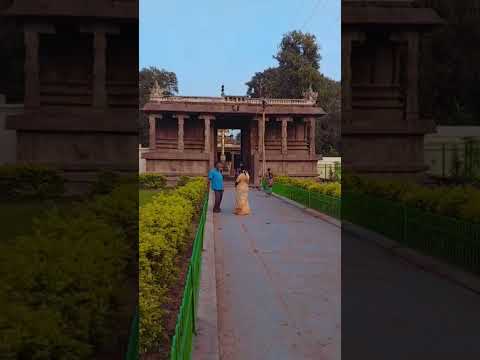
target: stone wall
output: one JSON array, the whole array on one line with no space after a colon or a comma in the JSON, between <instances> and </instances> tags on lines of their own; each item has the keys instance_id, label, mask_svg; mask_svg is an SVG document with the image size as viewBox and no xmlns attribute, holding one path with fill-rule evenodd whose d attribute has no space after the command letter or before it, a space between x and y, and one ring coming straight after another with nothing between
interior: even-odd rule
<instances>
[{"instance_id":1,"label":"stone wall","mask_svg":"<svg viewBox=\"0 0 480 360\"><path fill-rule=\"evenodd\" d=\"M7 116L23 111L23 104L6 104L4 95L0 95L0 164L13 163L16 161L16 153L17 149L16 132L13 130L6 129L6 122Z\"/></svg>"}]
</instances>

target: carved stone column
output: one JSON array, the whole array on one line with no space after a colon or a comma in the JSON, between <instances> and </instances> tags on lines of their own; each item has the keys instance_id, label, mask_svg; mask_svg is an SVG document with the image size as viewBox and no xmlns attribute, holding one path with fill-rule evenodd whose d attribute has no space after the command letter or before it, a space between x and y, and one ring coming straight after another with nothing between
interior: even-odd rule
<instances>
[{"instance_id":1,"label":"carved stone column","mask_svg":"<svg viewBox=\"0 0 480 360\"><path fill-rule=\"evenodd\" d=\"M106 76L106 55L107 45L106 32L102 29L94 31L94 62L93 105L96 107L103 108L107 106Z\"/></svg>"},{"instance_id":2,"label":"carved stone column","mask_svg":"<svg viewBox=\"0 0 480 360\"><path fill-rule=\"evenodd\" d=\"M108 106L107 90L106 86L107 66L106 62L107 42L107 34L119 34L120 32L119 28L105 24L93 24L91 25L86 25L81 27L81 32L89 33L93 33L94 56L93 73L93 106L99 108L104 108Z\"/></svg>"},{"instance_id":3,"label":"carved stone column","mask_svg":"<svg viewBox=\"0 0 480 360\"><path fill-rule=\"evenodd\" d=\"M308 118L309 126L309 152L311 157L315 157L316 155L316 145L315 141L316 133L316 118L312 117L313 118Z\"/></svg>"},{"instance_id":4,"label":"carved stone column","mask_svg":"<svg viewBox=\"0 0 480 360\"><path fill-rule=\"evenodd\" d=\"M262 155L263 158L264 139L265 131L265 122L262 116L259 116L255 119L257 119L258 129L258 153Z\"/></svg>"},{"instance_id":5,"label":"carved stone column","mask_svg":"<svg viewBox=\"0 0 480 360\"><path fill-rule=\"evenodd\" d=\"M53 26L47 25L34 24L30 25L26 25L24 29L25 55L25 62L24 66L25 78L25 96L24 103L26 108L36 107L40 106L40 86L39 41L39 37L41 33L55 34L55 30Z\"/></svg>"},{"instance_id":6,"label":"carved stone column","mask_svg":"<svg viewBox=\"0 0 480 360\"><path fill-rule=\"evenodd\" d=\"M282 127L281 140L281 152L283 155L287 155L288 151L288 122L292 122L292 118L288 117L282 117L278 120L281 120Z\"/></svg>"},{"instance_id":7,"label":"carved stone column","mask_svg":"<svg viewBox=\"0 0 480 360\"><path fill-rule=\"evenodd\" d=\"M419 34L416 32L407 33L408 45L408 64L407 68L408 76L407 92L406 111L407 119L410 128L414 121L418 120L418 92L419 80L418 76L419 66Z\"/></svg>"},{"instance_id":8,"label":"carved stone column","mask_svg":"<svg viewBox=\"0 0 480 360\"><path fill-rule=\"evenodd\" d=\"M341 65L342 69L342 77L341 81L342 93L342 115L346 123L350 122L352 107L352 80L351 57L351 38L350 34L346 33L342 34L341 45L342 57L342 61Z\"/></svg>"},{"instance_id":9,"label":"carved stone column","mask_svg":"<svg viewBox=\"0 0 480 360\"><path fill-rule=\"evenodd\" d=\"M25 94L25 107L38 107L40 104L39 67L39 60L38 56L39 46L39 36L38 32L29 29L25 29Z\"/></svg>"},{"instance_id":10,"label":"carved stone column","mask_svg":"<svg viewBox=\"0 0 480 360\"><path fill-rule=\"evenodd\" d=\"M156 122L157 118L162 118L162 116L160 115L151 115L153 114L149 115L149 147L152 151L156 149Z\"/></svg>"},{"instance_id":11,"label":"carved stone column","mask_svg":"<svg viewBox=\"0 0 480 360\"><path fill-rule=\"evenodd\" d=\"M178 139L177 150L183 152L184 150L184 125L185 119L189 119L189 116L182 114L178 114L178 115L173 116L177 118L178 128L178 133L177 137Z\"/></svg>"},{"instance_id":12,"label":"carved stone column","mask_svg":"<svg viewBox=\"0 0 480 360\"><path fill-rule=\"evenodd\" d=\"M342 78L341 82L342 88L342 114L343 122L347 124L351 123L352 119L352 57L351 59L352 51L352 44L354 41L361 42L365 40L365 34L354 32L343 32L341 41L342 59Z\"/></svg>"},{"instance_id":13,"label":"carved stone column","mask_svg":"<svg viewBox=\"0 0 480 360\"><path fill-rule=\"evenodd\" d=\"M198 118L204 120L204 152L209 154L210 150L210 126L211 122L215 117L212 115L202 115Z\"/></svg>"}]
</instances>

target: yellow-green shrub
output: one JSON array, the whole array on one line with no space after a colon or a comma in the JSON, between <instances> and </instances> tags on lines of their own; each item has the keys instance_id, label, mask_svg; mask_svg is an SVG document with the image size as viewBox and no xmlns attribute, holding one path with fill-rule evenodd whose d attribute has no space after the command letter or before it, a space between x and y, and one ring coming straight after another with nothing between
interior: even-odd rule
<instances>
[{"instance_id":1,"label":"yellow-green shrub","mask_svg":"<svg viewBox=\"0 0 480 360\"><path fill-rule=\"evenodd\" d=\"M480 198L480 190L470 186L440 186L431 187L417 184L410 182L396 180L376 179L364 176L354 176L350 175L343 178L348 190L407 204L405 205L424 210L429 212L474 222L480 222L480 207L477 203Z\"/></svg>"},{"instance_id":2,"label":"yellow-green shrub","mask_svg":"<svg viewBox=\"0 0 480 360\"><path fill-rule=\"evenodd\" d=\"M192 178L184 185L177 188L170 192L160 193L154 196L151 201L140 208L140 243L139 247L140 295L140 351L145 352L151 350L168 336L165 331L163 321L165 315L163 308L168 299L168 289L178 281L178 267L177 262L180 254L184 253L193 238L191 225L199 211L204 198L207 186L206 180L202 178Z\"/></svg>"},{"instance_id":3,"label":"yellow-green shrub","mask_svg":"<svg viewBox=\"0 0 480 360\"><path fill-rule=\"evenodd\" d=\"M285 176L279 176L275 178L275 183L290 185L321 194L330 196L335 197L341 197L341 184L338 182L331 182L321 183L311 180L293 178Z\"/></svg>"},{"instance_id":4,"label":"yellow-green shrub","mask_svg":"<svg viewBox=\"0 0 480 360\"><path fill-rule=\"evenodd\" d=\"M25 199L33 198L36 199L42 199L55 198L64 194L64 179L57 170L42 166L36 165L30 165L4 165L0 166L0 200Z\"/></svg>"},{"instance_id":5,"label":"yellow-green shrub","mask_svg":"<svg viewBox=\"0 0 480 360\"><path fill-rule=\"evenodd\" d=\"M79 359L94 358L95 345L100 345L112 330L110 326L111 316L124 294L119 293L126 279L126 266L137 258L131 246L136 245L138 221L138 187L132 185L120 187L108 195L99 197L88 203L76 203L65 213L55 209L49 211L35 222L35 231L27 236L20 237L11 242L0 244L0 274L2 278L0 285L0 304L6 317L0 317L0 353L7 359Z\"/></svg>"},{"instance_id":6,"label":"yellow-green shrub","mask_svg":"<svg viewBox=\"0 0 480 360\"><path fill-rule=\"evenodd\" d=\"M39 221L35 222L35 231L30 235L17 238L15 242L0 245L0 272L2 279L0 286L0 304L6 316L0 318L0 329L2 329L2 340L0 344L0 353L7 359L27 358L32 359L78 359L93 358L96 345L101 344L108 332L107 324L120 296L118 292L125 280L125 268L130 260L131 252L129 248L126 228L112 216L104 212L107 206L92 208L85 204L75 204L69 213L51 210ZM112 195L99 200L99 204L105 202L110 207L116 207L119 202L113 198L124 196L119 194ZM118 209L114 209L111 213L118 213Z\"/></svg>"}]
</instances>

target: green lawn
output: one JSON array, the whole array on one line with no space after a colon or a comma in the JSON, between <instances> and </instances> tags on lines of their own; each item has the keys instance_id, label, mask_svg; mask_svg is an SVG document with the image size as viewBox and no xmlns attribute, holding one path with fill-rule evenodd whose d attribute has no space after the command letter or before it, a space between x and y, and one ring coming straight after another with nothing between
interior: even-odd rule
<instances>
[{"instance_id":1,"label":"green lawn","mask_svg":"<svg viewBox=\"0 0 480 360\"><path fill-rule=\"evenodd\" d=\"M150 190L139 190L139 203L140 207L146 204L150 201L151 201L152 197L160 191Z\"/></svg>"}]
</instances>

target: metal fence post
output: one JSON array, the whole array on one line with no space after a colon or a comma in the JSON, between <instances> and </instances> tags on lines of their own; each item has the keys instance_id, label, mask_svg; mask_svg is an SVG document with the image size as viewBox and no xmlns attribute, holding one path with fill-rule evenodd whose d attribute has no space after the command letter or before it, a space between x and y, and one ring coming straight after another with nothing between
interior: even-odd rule
<instances>
[{"instance_id":1,"label":"metal fence post","mask_svg":"<svg viewBox=\"0 0 480 360\"><path fill-rule=\"evenodd\" d=\"M445 144L442 144L442 178L445 178L445 169L446 153L446 148Z\"/></svg>"},{"instance_id":2,"label":"metal fence post","mask_svg":"<svg viewBox=\"0 0 480 360\"><path fill-rule=\"evenodd\" d=\"M197 335L196 328L195 309L195 292L194 279L194 275L193 266L191 266L190 279L191 277L191 283L192 295L191 293L192 301L192 330L195 335Z\"/></svg>"}]
</instances>

